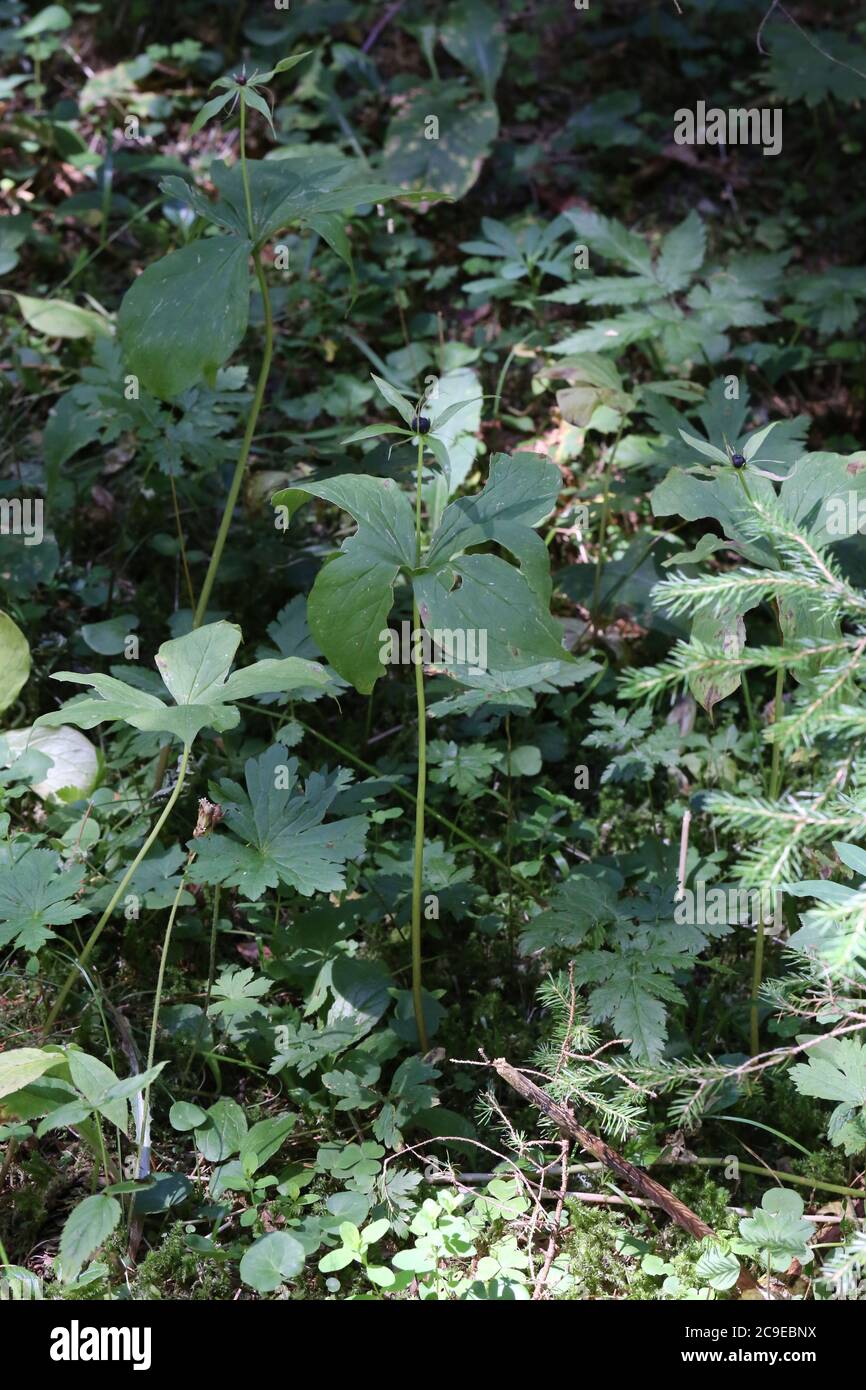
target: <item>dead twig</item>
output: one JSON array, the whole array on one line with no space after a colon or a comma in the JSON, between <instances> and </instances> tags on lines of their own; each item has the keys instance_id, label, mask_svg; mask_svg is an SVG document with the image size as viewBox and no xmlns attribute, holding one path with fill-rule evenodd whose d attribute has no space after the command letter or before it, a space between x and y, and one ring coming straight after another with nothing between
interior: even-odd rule
<instances>
[{"instance_id":1,"label":"dead twig","mask_svg":"<svg viewBox=\"0 0 866 1390\"><path fill-rule=\"evenodd\" d=\"M580 1125L571 1110L556 1101L503 1058L498 1058L489 1063L501 1078L525 1099L555 1123L563 1135L575 1141L644 1197L658 1204L667 1215L697 1240L716 1237L714 1231L671 1192L610 1147L606 1142ZM756 1280L743 1268L736 1284L741 1291L757 1287Z\"/></svg>"}]
</instances>

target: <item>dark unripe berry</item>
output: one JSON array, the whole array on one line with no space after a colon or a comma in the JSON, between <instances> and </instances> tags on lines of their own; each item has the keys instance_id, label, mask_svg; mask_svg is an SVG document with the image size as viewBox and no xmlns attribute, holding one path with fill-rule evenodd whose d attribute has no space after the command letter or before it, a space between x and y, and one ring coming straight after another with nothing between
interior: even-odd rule
<instances>
[{"instance_id":1,"label":"dark unripe berry","mask_svg":"<svg viewBox=\"0 0 866 1390\"><path fill-rule=\"evenodd\" d=\"M746 462L745 457L739 453L734 453L731 457L731 462L735 468L742 468Z\"/></svg>"},{"instance_id":2,"label":"dark unripe berry","mask_svg":"<svg viewBox=\"0 0 866 1390\"><path fill-rule=\"evenodd\" d=\"M414 415L412 419L412 428L422 435L430 431L430 419L424 416Z\"/></svg>"}]
</instances>

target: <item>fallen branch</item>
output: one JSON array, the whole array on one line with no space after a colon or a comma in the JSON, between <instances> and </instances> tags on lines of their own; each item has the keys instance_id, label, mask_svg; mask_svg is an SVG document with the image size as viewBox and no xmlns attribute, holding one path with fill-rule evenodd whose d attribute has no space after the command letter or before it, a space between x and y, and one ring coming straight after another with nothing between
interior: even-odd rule
<instances>
[{"instance_id":1,"label":"fallen branch","mask_svg":"<svg viewBox=\"0 0 866 1390\"><path fill-rule=\"evenodd\" d=\"M598 1136L593 1134L578 1123L571 1109L558 1103L503 1058L498 1058L490 1064L499 1076L525 1099L555 1123L562 1134L573 1140L621 1178L645 1198L657 1204L673 1220L697 1240L716 1237L712 1229L672 1193L642 1170L633 1165ZM747 1270L742 1268L736 1285L741 1291L757 1288L757 1282Z\"/></svg>"}]
</instances>

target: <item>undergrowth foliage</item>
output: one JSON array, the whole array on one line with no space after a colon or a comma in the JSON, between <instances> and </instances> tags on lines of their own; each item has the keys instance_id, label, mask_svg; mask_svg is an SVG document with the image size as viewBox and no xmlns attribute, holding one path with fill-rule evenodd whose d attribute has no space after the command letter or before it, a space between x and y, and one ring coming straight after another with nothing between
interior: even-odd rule
<instances>
[{"instance_id":1,"label":"undergrowth foliage","mask_svg":"<svg viewBox=\"0 0 866 1390\"><path fill-rule=\"evenodd\" d=\"M0 1297L57 1300L847 1300L866 1289L866 455L863 444L866 276L854 231L862 220L866 26L847 2L819 28L777 5L762 19L745 0L668 7L447 0L250 7L111 7L1 4L0 308L4 329L0 509Z\"/></svg>"}]
</instances>

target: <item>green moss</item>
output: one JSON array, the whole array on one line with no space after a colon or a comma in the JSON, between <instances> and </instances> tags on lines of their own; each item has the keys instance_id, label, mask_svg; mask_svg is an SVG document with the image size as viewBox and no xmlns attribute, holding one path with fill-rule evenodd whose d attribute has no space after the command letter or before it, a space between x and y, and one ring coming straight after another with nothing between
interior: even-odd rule
<instances>
[{"instance_id":1,"label":"green moss","mask_svg":"<svg viewBox=\"0 0 866 1390\"><path fill-rule=\"evenodd\" d=\"M159 1246L149 1252L139 1266L133 1285L133 1297L147 1299L227 1300L232 1296L233 1288L227 1264L204 1258L187 1248L185 1224L177 1221L168 1231Z\"/></svg>"}]
</instances>

